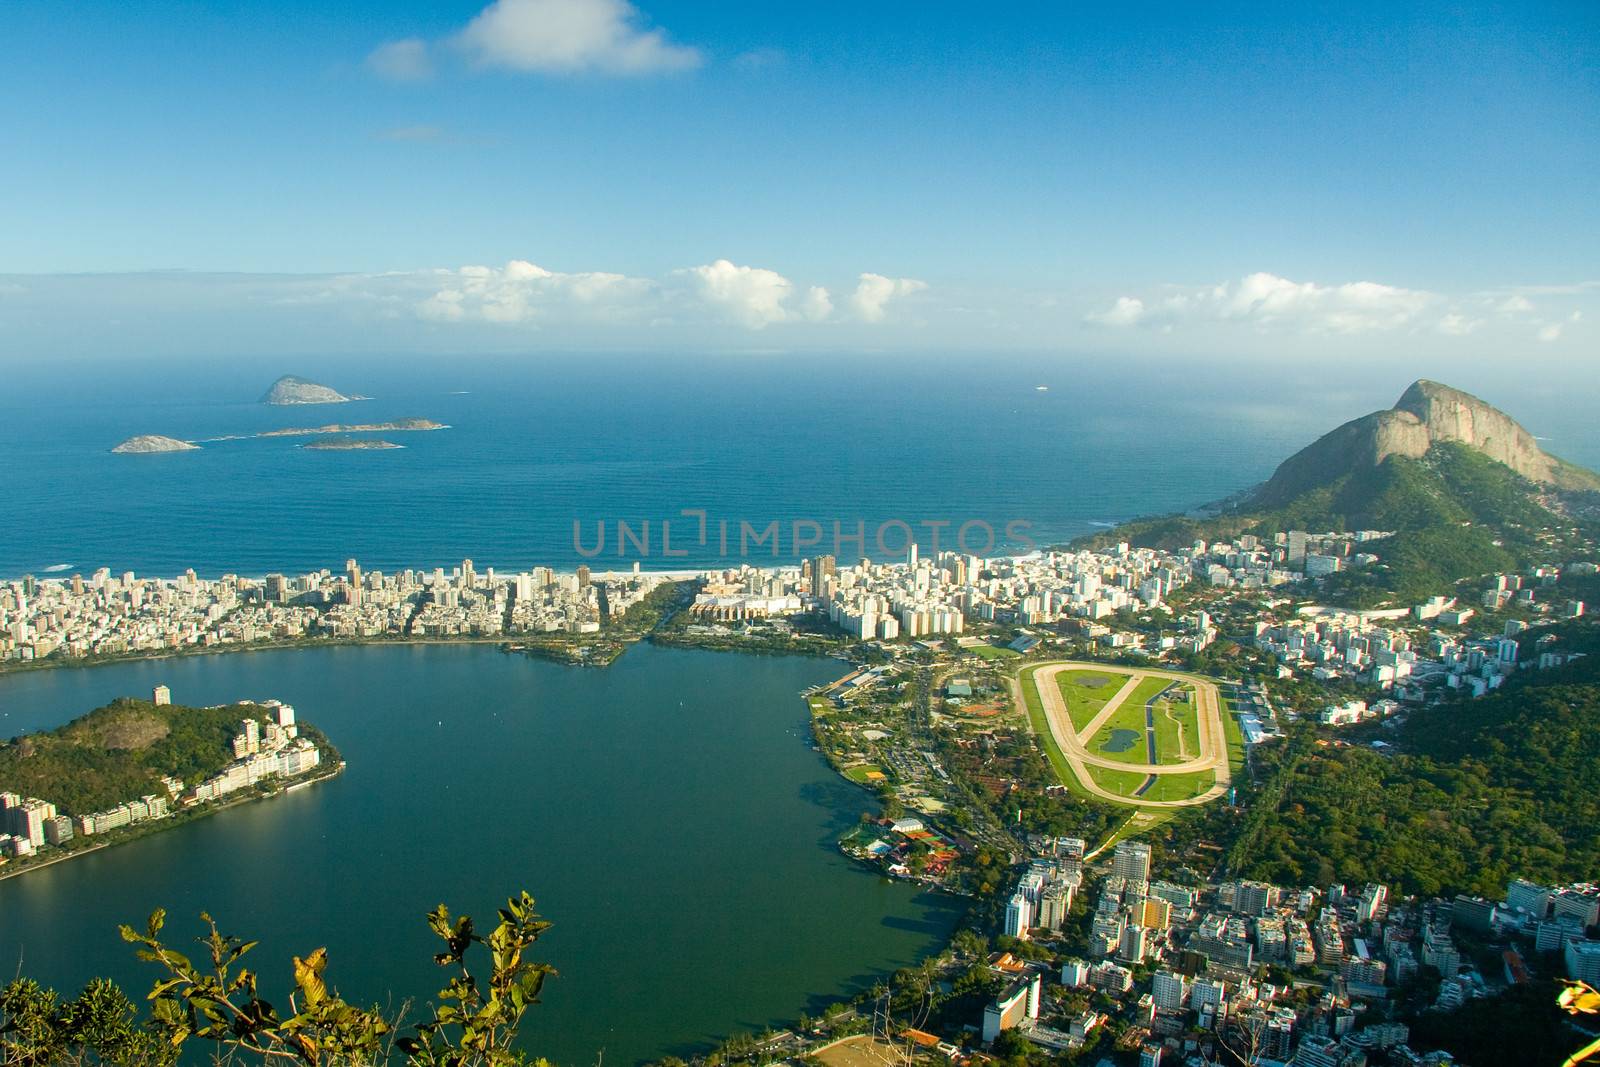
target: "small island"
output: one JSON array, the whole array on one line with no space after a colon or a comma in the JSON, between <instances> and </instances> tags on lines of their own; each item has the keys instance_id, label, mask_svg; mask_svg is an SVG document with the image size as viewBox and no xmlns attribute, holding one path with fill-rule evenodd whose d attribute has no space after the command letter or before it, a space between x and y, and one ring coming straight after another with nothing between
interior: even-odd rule
<instances>
[{"instance_id":1,"label":"small island","mask_svg":"<svg viewBox=\"0 0 1600 1067\"><path fill-rule=\"evenodd\" d=\"M291 405L345 403L368 398L353 395L347 396L325 385L292 375L285 375L276 381L262 398L261 403L273 405Z\"/></svg>"},{"instance_id":2,"label":"small island","mask_svg":"<svg viewBox=\"0 0 1600 1067\"><path fill-rule=\"evenodd\" d=\"M417 432L449 429L449 425L423 418L407 418L388 422L357 424L331 424L315 427L293 427L261 432L255 436L262 438L362 433L403 432Z\"/></svg>"},{"instance_id":3,"label":"small island","mask_svg":"<svg viewBox=\"0 0 1600 1067\"><path fill-rule=\"evenodd\" d=\"M199 450L199 446L187 441L160 435L136 435L125 440L110 450L117 454L151 454Z\"/></svg>"},{"instance_id":4,"label":"small island","mask_svg":"<svg viewBox=\"0 0 1600 1067\"><path fill-rule=\"evenodd\" d=\"M118 699L52 731L18 737L0 747L0 879L185 822L239 802L266 797L336 775L345 767L338 753L317 728L296 721L295 708L276 699L199 708L172 704L167 686L156 687L150 700Z\"/></svg>"},{"instance_id":5,"label":"small island","mask_svg":"<svg viewBox=\"0 0 1600 1067\"><path fill-rule=\"evenodd\" d=\"M411 417L391 421L355 424L329 424L313 427L289 427L255 433L209 438L209 442L288 437L361 434L366 433L421 432L450 429L448 425L430 419ZM198 450L200 446L192 442L160 435L140 435L127 439L112 449L112 453L131 454L146 454ZM388 441L346 437L303 446L319 450L375 450L396 449L405 447Z\"/></svg>"},{"instance_id":6,"label":"small island","mask_svg":"<svg viewBox=\"0 0 1600 1067\"><path fill-rule=\"evenodd\" d=\"M342 438L333 438L311 442L300 447L310 450L344 451L349 450L387 450L404 448L404 446L380 439Z\"/></svg>"}]
</instances>

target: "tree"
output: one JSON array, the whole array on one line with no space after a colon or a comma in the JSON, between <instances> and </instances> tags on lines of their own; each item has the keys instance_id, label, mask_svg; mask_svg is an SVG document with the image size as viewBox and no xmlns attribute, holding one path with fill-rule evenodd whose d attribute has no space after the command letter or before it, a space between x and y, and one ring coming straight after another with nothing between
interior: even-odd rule
<instances>
[{"instance_id":1,"label":"tree","mask_svg":"<svg viewBox=\"0 0 1600 1067\"><path fill-rule=\"evenodd\" d=\"M453 919L442 904L427 917L430 927L445 945L433 960L451 972L430 1020L417 1024L409 1036L396 1036L394 1022L375 1009L352 1006L329 989L324 977L328 961L324 948L292 961L293 987L285 1014L258 993L258 975L239 964L257 945L222 933L208 914L201 917L209 932L198 940L206 952L199 966L160 939L166 913L156 910L142 932L123 925L122 939L138 946L137 956L164 969L148 995L151 1017L140 1021L130 1000L111 982L98 978L70 1003L23 977L0 989L0 1062L10 1067L106 1064L130 1067L171 1067L191 1040L212 1042L215 1059L241 1063L295 1063L307 1066L387 1062L397 1050L407 1063L427 1067L506 1067L527 1062L526 1055L511 1048L525 1010L537 1002L545 979L556 973L549 965L525 959L525 951L550 927L534 911L534 899L524 891L499 910L499 923L486 937L477 934L470 916ZM481 985L467 959L476 947L488 953L487 975Z\"/></svg>"},{"instance_id":2,"label":"tree","mask_svg":"<svg viewBox=\"0 0 1600 1067\"><path fill-rule=\"evenodd\" d=\"M995 1056L1006 1061L1018 1062L1026 1061L1031 1051L1031 1045L1017 1028L1009 1028L1001 1031L993 1041L991 1049Z\"/></svg>"},{"instance_id":3,"label":"tree","mask_svg":"<svg viewBox=\"0 0 1600 1067\"><path fill-rule=\"evenodd\" d=\"M77 999L62 1004L56 993L27 978L20 978L7 985L0 996L0 1062L18 1067L63 1063L112 1063L129 1067L165 1067L176 1059L176 1049L135 1025L135 1007L116 985L105 979L94 979Z\"/></svg>"},{"instance_id":4,"label":"tree","mask_svg":"<svg viewBox=\"0 0 1600 1067\"><path fill-rule=\"evenodd\" d=\"M986 939L970 928L963 928L956 933L952 939L951 944L952 949L961 956L975 958L986 955L988 951L988 944Z\"/></svg>"}]
</instances>

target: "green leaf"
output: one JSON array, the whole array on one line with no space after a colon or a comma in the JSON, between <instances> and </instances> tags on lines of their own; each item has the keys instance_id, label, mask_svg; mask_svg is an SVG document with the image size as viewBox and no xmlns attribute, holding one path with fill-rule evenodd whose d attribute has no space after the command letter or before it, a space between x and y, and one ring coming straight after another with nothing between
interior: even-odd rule
<instances>
[{"instance_id":1,"label":"green leaf","mask_svg":"<svg viewBox=\"0 0 1600 1067\"><path fill-rule=\"evenodd\" d=\"M166 996L170 991L184 984L185 979L177 977L156 981L146 999L153 1000Z\"/></svg>"},{"instance_id":2,"label":"green leaf","mask_svg":"<svg viewBox=\"0 0 1600 1067\"><path fill-rule=\"evenodd\" d=\"M326 948L317 948L304 959L295 956L293 962L294 976L297 985L305 996L308 1007L314 1007L322 1002L326 995L326 986L321 976L326 964Z\"/></svg>"}]
</instances>

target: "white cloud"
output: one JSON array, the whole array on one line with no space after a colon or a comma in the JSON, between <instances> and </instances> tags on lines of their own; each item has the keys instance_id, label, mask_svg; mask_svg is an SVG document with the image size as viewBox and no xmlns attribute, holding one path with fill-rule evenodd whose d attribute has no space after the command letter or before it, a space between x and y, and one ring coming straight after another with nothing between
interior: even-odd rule
<instances>
[{"instance_id":1,"label":"white cloud","mask_svg":"<svg viewBox=\"0 0 1600 1067\"><path fill-rule=\"evenodd\" d=\"M433 66L427 43L422 39L413 37L384 43L367 55L366 64L370 70L382 77L392 81L411 82L426 80L433 75Z\"/></svg>"},{"instance_id":2,"label":"white cloud","mask_svg":"<svg viewBox=\"0 0 1600 1067\"><path fill-rule=\"evenodd\" d=\"M891 301L927 289L926 283L919 280L904 278L893 279L873 273L862 273L859 277L858 284L850 299L851 306L862 320L875 323L883 320L887 303Z\"/></svg>"},{"instance_id":3,"label":"white cloud","mask_svg":"<svg viewBox=\"0 0 1600 1067\"><path fill-rule=\"evenodd\" d=\"M555 273L525 260L512 260L503 267L471 266L427 273L420 277L433 280L434 291L414 305L418 316L436 322L478 321L504 324L527 323L552 314L561 317L582 317L592 308L603 317L625 317L630 307L636 305L655 287L648 280L601 272ZM386 275L379 280L414 279L415 275Z\"/></svg>"},{"instance_id":4,"label":"white cloud","mask_svg":"<svg viewBox=\"0 0 1600 1067\"><path fill-rule=\"evenodd\" d=\"M800 308L800 314L805 318L812 321L820 321L829 317L833 309L832 301L828 289L818 286L814 286L809 288Z\"/></svg>"},{"instance_id":5,"label":"white cloud","mask_svg":"<svg viewBox=\"0 0 1600 1067\"><path fill-rule=\"evenodd\" d=\"M1562 336L1567 325L1577 323L1582 320L1583 315L1581 310L1575 310L1562 322L1546 324L1538 331L1537 336L1540 341L1548 343L1556 341Z\"/></svg>"},{"instance_id":6,"label":"white cloud","mask_svg":"<svg viewBox=\"0 0 1600 1067\"><path fill-rule=\"evenodd\" d=\"M671 42L662 30L643 27L640 12L625 0L496 0L476 16L452 41L481 65L528 72L567 73L590 71L634 75L695 68L703 61L699 50Z\"/></svg>"},{"instance_id":7,"label":"white cloud","mask_svg":"<svg viewBox=\"0 0 1600 1067\"><path fill-rule=\"evenodd\" d=\"M500 267L468 266L457 269L377 275L341 275L334 284L322 286L315 299L353 299L352 290L404 301L423 319L440 323L540 324L574 320L678 325L729 323L756 331L780 324L820 323L836 318L831 291L819 285L800 286L775 270L721 260L672 272L656 280L603 272L562 273L520 259ZM861 320L872 325L882 321L888 301L925 288L923 282L864 274L848 301Z\"/></svg>"},{"instance_id":8,"label":"white cloud","mask_svg":"<svg viewBox=\"0 0 1600 1067\"><path fill-rule=\"evenodd\" d=\"M1165 328L1191 321L1251 323L1261 329L1347 334L1396 329L1413 325L1421 313L1441 299L1436 294L1365 281L1331 285L1296 281L1259 271L1236 282L1178 291L1153 301L1124 295L1108 308L1085 316L1088 323L1112 326L1150 325Z\"/></svg>"},{"instance_id":9,"label":"white cloud","mask_svg":"<svg viewBox=\"0 0 1600 1067\"><path fill-rule=\"evenodd\" d=\"M641 275L563 268L525 256L488 265L333 274L265 274L175 271L72 275L0 275L0 359L93 350L234 351L238 336L268 334L293 351L553 352L681 350L696 346L743 352L854 348L861 352L922 350L932 340L952 350L1061 348L1064 330L1083 321L1091 303L1117 335L1119 352L1182 358L1224 353L1229 361L1282 360L1286 343L1303 358L1400 361L1426 370L1478 360L1485 367L1503 367L1507 359L1565 370L1583 366L1600 314L1600 287L1574 287L1569 294L1527 292L1534 314L1499 317L1493 307L1521 286L1430 294L1427 306L1404 327L1347 335L1302 312L1308 296L1341 288L1333 285L1260 286L1240 298L1240 285L1131 290L1119 309L1111 292L1102 302L1070 290L996 284L985 288L938 286L936 292L904 297L909 305L867 303L888 313L869 323L858 311L856 272L809 276L701 259L702 267ZM1362 304L1359 291L1340 303L1331 294L1309 302L1315 311Z\"/></svg>"},{"instance_id":10,"label":"white cloud","mask_svg":"<svg viewBox=\"0 0 1600 1067\"><path fill-rule=\"evenodd\" d=\"M786 305L793 288L792 283L780 274L768 269L736 265L723 258L709 264L690 268L682 273L693 280L696 290L707 303L720 308L737 321L753 329L761 329L768 325L785 321L791 316Z\"/></svg>"},{"instance_id":11,"label":"white cloud","mask_svg":"<svg viewBox=\"0 0 1600 1067\"><path fill-rule=\"evenodd\" d=\"M1435 327L1438 332L1450 336L1465 336L1472 333L1482 325L1482 320L1469 318L1457 312L1449 312L1440 319Z\"/></svg>"},{"instance_id":12,"label":"white cloud","mask_svg":"<svg viewBox=\"0 0 1600 1067\"><path fill-rule=\"evenodd\" d=\"M397 301L423 319L438 323L551 324L573 322L691 326L696 323L731 323L754 331L785 323L818 323L829 319L835 312L831 295L824 286L800 287L777 271L722 260L671 272L658 280L605 272L556 272L525 260L512 260L502 267L476 266L386 275L341 275L298 299Z\"/></svg>"},{"instance_id":13,"label":"white cloud","mask_svg":"<svg viewBox=\"0 0 1600 1067\"><path fill-rule=\"evenodd\" d=\"M1092 322L1105 325L1118 326L1133 325L1142 319L1146 313L1146 306L1140 298L1123 296L1118 298L1112 306L1104 311L1091 313L1087 318Z\"/></svg>"}]
</instances>

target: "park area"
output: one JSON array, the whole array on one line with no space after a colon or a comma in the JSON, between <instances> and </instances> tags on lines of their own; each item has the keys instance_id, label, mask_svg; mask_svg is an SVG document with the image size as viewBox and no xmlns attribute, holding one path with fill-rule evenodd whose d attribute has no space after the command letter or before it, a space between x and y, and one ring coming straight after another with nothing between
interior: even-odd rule
<instances>
[{"instance_id":1,"label":"park area","mask_svg":"<svg viewBox=\"0 0 1600 1067\"><path fill-rule=\"evenodd\" d=\"M1016 678L1016 693L1054 769L1069 789L1100 800L1143 807L1180 807L1204 803L1224 793L1238 762L1236 732L1225 724L1226 711L1214 683L1199 677L1166 670L1081 663L1047 663L1027 666Z\"/></svg>"}]
</instances>

